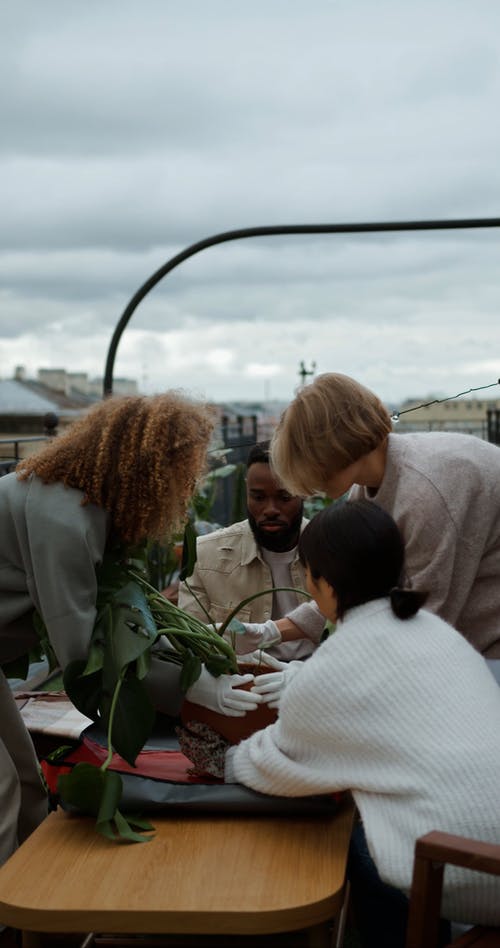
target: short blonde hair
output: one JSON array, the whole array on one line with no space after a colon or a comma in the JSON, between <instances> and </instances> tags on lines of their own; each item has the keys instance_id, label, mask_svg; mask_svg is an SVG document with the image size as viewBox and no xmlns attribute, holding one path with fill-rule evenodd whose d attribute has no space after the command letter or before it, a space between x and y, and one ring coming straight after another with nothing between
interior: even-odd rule
<instances>
[{"instance_id":1,"label":"short blonde hair","mask_svg":"<svg viewBox=\"0 0 500 948\"><path fill-rule=\"evenodd\" d=\"M346 468L379 446L386 438L392 427L388 411L375 394L350 377L335 373L326 373L319 376L310 384L302 388L283 414L271 442L270 454L272 465L278 477L292 494L302 496L325 491L330 477Z\"/></svg>"}]
</instances>

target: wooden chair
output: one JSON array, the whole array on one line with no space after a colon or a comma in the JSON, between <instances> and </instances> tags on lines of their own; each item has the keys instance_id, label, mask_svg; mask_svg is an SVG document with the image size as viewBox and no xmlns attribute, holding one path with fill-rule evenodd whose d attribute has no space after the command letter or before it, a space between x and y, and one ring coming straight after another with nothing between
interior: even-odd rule
<instances>
[{"instance_id":1,"label":"wooden chair","mask_svg":"<svg viewBox=\"0 0 500 948\"><path fill-rule=\"evenodd\" d=\"M486 843L437 831L433 831L417 840L416 845L407 934L406 948L437 948L444 869L446 864L500 875L500 846ZM500 948L500 928L476 927L472 928L450 943L455 948Z\"/></svg>"}]
</instances>

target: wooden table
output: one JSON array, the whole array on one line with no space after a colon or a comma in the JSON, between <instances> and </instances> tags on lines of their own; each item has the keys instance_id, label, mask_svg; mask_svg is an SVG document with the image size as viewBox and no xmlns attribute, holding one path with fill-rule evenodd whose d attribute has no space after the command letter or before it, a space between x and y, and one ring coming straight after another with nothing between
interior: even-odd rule
<instances>
[{"instance_id":1,"label":"wooden table","mask_svg":"<svg viewBox=\"0 0 500 948\"><path fill-rule=\"evenodd\" d=\"M204 935L260 935L306 929L311 932L310 944L327 945L326 927L340 911L343 902L346 862L354 808L348 800L333 816L277 816L192 814L180 813L153 817L156 835L148 844L121 844L111 843L96 833L93 820L56 811L49 816L0 870L0 922L23 931L25 948L41 944L37 933L81 932Z\"/></svg>"}]
</instances>

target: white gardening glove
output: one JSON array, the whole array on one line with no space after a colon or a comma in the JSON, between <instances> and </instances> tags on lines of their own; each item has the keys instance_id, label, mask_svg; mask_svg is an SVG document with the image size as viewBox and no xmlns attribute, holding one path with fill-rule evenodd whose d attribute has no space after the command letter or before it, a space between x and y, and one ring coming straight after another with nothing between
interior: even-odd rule
<instances>
[{"instance_id":1,"label":"white gardening glove","mask_svg":"<svg viewBox=\"0 0 500 948\"><path fill-rule=\"evenodd\" d=\"M199 679L186 691L186 697L189 701L203 706L213 711L222 712L225 716L238 717L244 716L246 712L255 710L264 700L261 696L236 687L254 680L252 674L242 675L221 675L215 678L203 665Z\"/></svg>"},{"instance_id":2,"label":"white gardening glove","mask_svg":"<svg viewBox=\"0 0 500 948\"><path fill-rule=\"evenodd\" d=\"M248 653L238 655L239 663L240 666L245 666L252 665L259 669L265 667L274 670L286 665L286 663L279 661L273 656L262 650L258 649Z\"/></svg>"},{"instance_id":3,"label":"white gardening glove","mask_svg":"<svg viewBox=\"0 0 500 948\"><path fill-rule=\"evenodd\" d=\"M265 703L271 708L279 708L283 692L290 682L305 664L301 661L294 661L286 663L278 661L271 656L267 656L266 664L269 665L273 664L277 670L268 674L260 675L256 678L255 683L252 688L250 693L261 696Z\"/></svg>"},{"instance_id":4,"label":"white gardening glove","mask_svg":"<svg viewBox=\"0 0 500 948\"><path fill-rule=\"evenodd\" d=\"M237 654L245 654L256 649L262 649L281 642L281 634L273 620L268 620L263 623L242 623L234 619L224 633L223 638L231 644Z\"/></svg>"}]
</instances>

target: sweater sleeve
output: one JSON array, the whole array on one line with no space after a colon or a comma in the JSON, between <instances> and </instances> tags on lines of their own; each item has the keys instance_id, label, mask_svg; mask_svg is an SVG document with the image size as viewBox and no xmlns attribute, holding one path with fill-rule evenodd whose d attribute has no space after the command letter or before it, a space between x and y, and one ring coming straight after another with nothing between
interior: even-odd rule
<instances>
[{"instance_id":1,"label":"sweater sleeve","mask_svg":"<svg viewBox=\"0 0 500 948\"><path fill-rule=\"evenodd\" d=\"M258 792L281 796L306 796L346 789L351 785L343 762L340 757L335 767L334 748L322 747L314 730L298 740L287 733L288 729L280 716L276 723L256 733L227 752L224 778L226 782L237 782L250 787Z\"/></svg>"},{"instance_id":2,"label":"sweater sleeve","mask_svg":"<svg viewBox=\"0 0 500 948\"><path fill-rule=\"evenodd\" d=\"M317 645L320 640L327 620L319 610L315 602L304 602L290 612L288 612L286 617L296 625L303 633L305 638L309 639Z\"/></svg>"},{"instance_id":3,"label":"sweater sleeve","mask_svg":"<svg viewBox=\"0 0 500 948\"><path fill-rule=\"evenodd\" d=\"M295 676L284 693L277 721L229 750L226 755L225 780L244 784L259 792L283 796L306 796L346 789L352 786L354 778L353 766L359 721L354 722L350 717L349 684L345 688L343 683L342 660L337 670L338 649L334 645L335 636L320 647ZM332 714L332 694L335 710Z\"/></svg>"}]
</instances>

